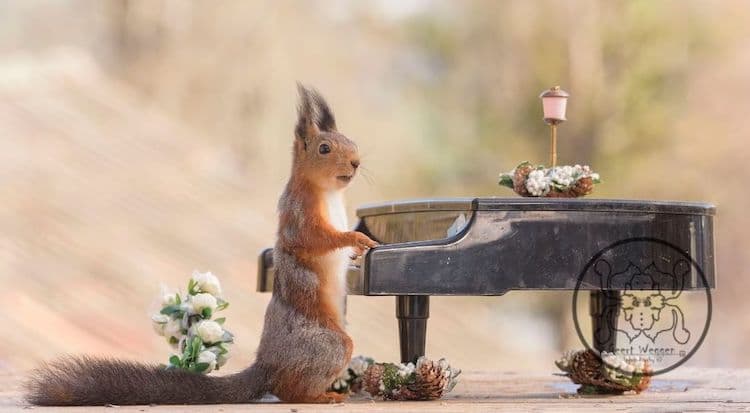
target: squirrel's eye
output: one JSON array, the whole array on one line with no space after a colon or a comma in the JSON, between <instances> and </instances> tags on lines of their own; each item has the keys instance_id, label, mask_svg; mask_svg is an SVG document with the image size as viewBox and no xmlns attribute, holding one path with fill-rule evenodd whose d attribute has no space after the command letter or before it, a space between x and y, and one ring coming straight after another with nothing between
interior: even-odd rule
<instances>
[{"instance_id":1,"label":"squirrel's eye","mask_svg":"<svg viewBox=\"0 0 750 413\"><path fill-rule=\"evenodd\" d=\"M327 154L331 152L331 149L329 145L325 143L324 143L319 146L319 153L322 154Z\"/></svg>"}]
</instances>

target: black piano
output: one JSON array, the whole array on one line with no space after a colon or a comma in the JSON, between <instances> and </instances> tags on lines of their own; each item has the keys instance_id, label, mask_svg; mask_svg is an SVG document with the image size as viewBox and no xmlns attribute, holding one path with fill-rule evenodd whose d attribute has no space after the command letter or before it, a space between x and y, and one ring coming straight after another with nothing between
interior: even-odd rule
<instances>
[{"instance_id":1,"label":"black piano","mask_svg":"<svg viewBox=\"0 0 750 413\"><path fill-rule=\"evenodd\" d=\"M523 198L453 198L449 199L424 199L367 205L357 210L358 222L355 227L383 245L371 250L349 268L348 294L374 296L395 296L402 362L411 361L424 354L430 295L473 296L502 295L511 290L566 290L589 294L593 330L591 344L594 349L611 351L615 346L614 338L621 291L654 289L709 290L715 287L714 240L713 220L716 207L705 203L658 201ZM257 291L272 292L273 266L271 249L266 249L260 255ZM647 278L624 277L612 272L612 263L629 262L644 268L654 264L669 270L653 271Z\"/></svg>"}]
</instances>

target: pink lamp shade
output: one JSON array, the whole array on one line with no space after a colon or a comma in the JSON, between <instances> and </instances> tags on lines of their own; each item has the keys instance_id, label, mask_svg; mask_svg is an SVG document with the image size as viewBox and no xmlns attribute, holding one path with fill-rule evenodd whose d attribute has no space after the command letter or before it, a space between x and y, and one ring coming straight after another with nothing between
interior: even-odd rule
<instances>
[{"instance_id":1,"label":"pink lamp shade","mask_svg":"<svg viewBox=\"0 0 750 413\"><path fill-rule=\"evenodd\" d=\"M558 85L543 92L540 96L542 100L544 117L545 122L557 124L566 120L566 105L569 94L563 90Z\"/></svg>"}]
</instances>

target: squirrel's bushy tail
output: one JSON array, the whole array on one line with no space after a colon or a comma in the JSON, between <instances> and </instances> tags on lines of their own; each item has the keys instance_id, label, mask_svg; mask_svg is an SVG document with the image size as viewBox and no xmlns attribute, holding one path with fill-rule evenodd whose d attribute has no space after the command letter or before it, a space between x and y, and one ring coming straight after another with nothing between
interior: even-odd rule
<instances>
[{"instance_id":1,"label":"squirrel's bushy tail","mask_svg":"<svg viewBox=\"0 0 750 413\"><path fill-rule=\"evenodd\" d=\"M239 373L221 377L214 377L182 370L167 370L158 366L125 361L84 357L67 357L43 365L33 372L26 386L28 402L38 405L67 406L166 404L195 404L246 403L261 398L267 391L268 375L264 368L256 364Z\"/></svg>"}]
</instances>

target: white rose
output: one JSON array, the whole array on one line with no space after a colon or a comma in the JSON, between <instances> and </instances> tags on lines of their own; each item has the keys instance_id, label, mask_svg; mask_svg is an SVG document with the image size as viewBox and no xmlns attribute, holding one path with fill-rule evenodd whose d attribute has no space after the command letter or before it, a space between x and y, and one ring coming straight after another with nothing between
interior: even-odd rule
<instances>
[{"instance_id":1,"label":"white rose","mask_svg":"<svg viewBox=\"0 0 750 413\"><path fill-rule=\"evenodd\" d=\"M574 173L574 169L569 166L564 166L562 167L557 167L550 170L550 175L549 179L554 182L560 185L567 186L572 182L572 174Z\"/></svg>"},{"instance_id":2,"label":"white rose","mask_svg":"<svg viewBox=\"0 0 750 413\"><path fill-rule=\"evenodd\" d=\"M217 297L221 297L221 287L218 278L210 272L202 273L195 271L192 276L192 278L196 283L198 288L203 292L211 294Z\"/></svg>"},{"instance_id":3,"label":"white rose","mask_svg":"<svg viewBox=\"0 0 750 413\"><path fill-rule=\"evenodd\" d=\"M540 170L534 170L529 173L525 186L530 193L535 196L539 196L546 195L549 191L550 178L545 175L544 171Z\"/></svg>"},{"instance_id":4,"label":"white rose","mask_svg":"<svg viewBox=\"0 0 750 413\"><path fill-rule=\"evenodd\" d=\"M635 365L635 368L637 372L641 372L644 370L645 366L645 362L642 360L638 360Z\"/></svg>"},{"instance_id":5,"label":"white rose","mask_svg":"<svg viewBox=\"0 0 750 413\"><path fill-rule=\"evenodd\" d=\"M208 308L213 312L216 308L217 304L217 300L213 295L206 293L199 293L191 298L193 310L196 314L200 314L203 310L203 309Z\"/></svg>"},{"instance_id":6,"label":"white rose","mask_svg":"<svg viewBox=\"0 0 750 413\"><path fill-rule=\"evenodd\" d=\"M224 332L220 324L219 324L214 321L204 320L197 324L196 329L196 333L204 342L209 344L219 342L223 336Z\"/></svg>"},{"instance_id":7,"label":"white rose","mask_svg":"<svg viewBox=\"0 0 750 413\"><path fill-rule=\"evenodd\" d=\"M174 293L167 293L162 296L162 305L165 306L176 304L176 294Z\"/></svg>"},{"instance_id":8,"label":"white rose","mask_svg":"<svg viewBox=\"0 0 750 413\"><path fill-rule=\"evenodd\" d=\"M195 309L192 301L185 301L180 305L180 309L189 315L196 314L196 310Z\"/></svg>"},{"instance_id":9,"label":"white rose","mask_svg":"<svg viewBox=\"0 0 750 413\"><path fill-rule=\"evenodd\" d=\"M165 335L164 334L165 326L168 321L169 321L169 317L163 314L155 314L151 316L153 328L155 332L161 336Z\"/></svg>"},{"instance_id":10,"label":"white rose","mask_svg":"<svg viewBox=\"0 0 750 413\"><path fill-rule=\"evenodd\" d=\"M403 377L407 377L415 371L415 367L413 363L410 362L406 364L400 364L398 372L399 376Z\"/></svg>"},{"instance_id":11,"label":"white rose","mask_svg":"<svg viewBox=\"0 0 750 413\"><path fill-rule=\"evenodd\" d=\"M164 326L164 335L168 340L173 337L178 340L182 337L183 333L182 332L181 320L170 319Z\"/></svg>"},{"instance_id":12,"label":"white rose","mask_svg":"<svg viewBox=\"0 0 750 413\"><path fill-rule=\"evenodd\" d=\"M617 357L611 354L608 354L603 357L603 361L607 366L615 368L619 365L619 361L618 361Z\"/></svg>"},{"instance_id":13,"label":"white rose","mask_svg":"<svg viewBox=\"0 0 750 413\"><path fill-rule=\"evenodd\" d=\"M197 363L205 363L209 364L208 368L204 372L210 372L214 370L216 366L216 360L217 358L215 353L211 351L205 350L198 354Z\"/></svg>"},{"instance_id":14,"label":"white rose","mask_svg":"<svg viewBox=\"0 0 750 413\"><path fill-rule=\"evenodd\" d=\"M366 370L368 368L369 364L365 358L361 356L357 356L351 360L349 367L353 372L357 376L362 376Z\"/></svg>"}]
</instances>

